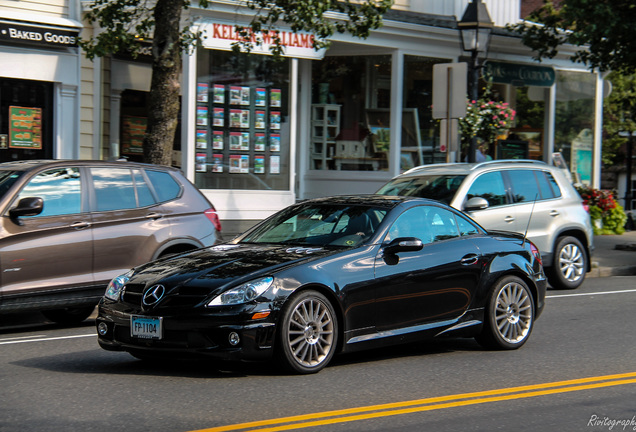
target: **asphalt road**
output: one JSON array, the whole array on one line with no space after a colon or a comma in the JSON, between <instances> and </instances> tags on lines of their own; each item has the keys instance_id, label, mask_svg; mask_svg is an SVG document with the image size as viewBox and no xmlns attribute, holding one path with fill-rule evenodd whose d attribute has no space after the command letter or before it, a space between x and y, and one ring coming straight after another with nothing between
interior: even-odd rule
<instances>
[{"instance_id":1,"label":"asphalt road","mask_svg":"<svg viewBox=\"0 0 636 432\"><path fill-rule=\"evenodd\" d=\"M636 276L589 279L576 291L548 291L547 306L527 344L519 350L508 352L483 351L473 340L447 340L391 348L338 357L330 366L315 376L284 375L264 364L218 365L202 362L184 362L168 365L148 365L123 353L106 352L98 348L90 320L80 327L60 328L40 320L38 315L5 316L0 324L0 431L172 431L215 430L258 431L305 430L314 432L335 431L609 431L636 430L636 347L633 334L636 323Z\"/></svg>"}]
</instances>

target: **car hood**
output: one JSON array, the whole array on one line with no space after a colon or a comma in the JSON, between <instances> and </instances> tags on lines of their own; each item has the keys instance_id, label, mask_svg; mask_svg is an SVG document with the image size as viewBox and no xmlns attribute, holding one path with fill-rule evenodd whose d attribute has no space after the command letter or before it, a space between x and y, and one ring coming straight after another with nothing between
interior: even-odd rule
<instances>
[{"instance_id":1,"label":"car hood","mask_svg":"<svg viewBox=\"0 0 636 432\"><path fill-rule=\"evenodd\" d=\"M246 244L224 244L149 263L138 268L129 282L147 285L157 283L165 284L167 288L185 284L204 287L211 293L213 289L229 283L233 285L261 276L272 275L285 268L315 260L328 255L341 252L342 248L331 248L280 245Z\"/></svg>"}]
</instances>

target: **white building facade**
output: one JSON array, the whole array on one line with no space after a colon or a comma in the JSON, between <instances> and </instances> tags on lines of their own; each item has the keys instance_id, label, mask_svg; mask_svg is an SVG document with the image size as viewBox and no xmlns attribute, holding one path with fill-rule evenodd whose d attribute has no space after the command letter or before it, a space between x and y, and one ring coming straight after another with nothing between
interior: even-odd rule
<instances>
[{"instance_id":1,"label":"white building facade","mask_svg":"<svg viewBox=\"0 0 636 432\"><path fill-rule=\"evenodd\" d=\"M237 233L297 200L334 194L372 193L392 177L413 166L461 159L459 148L453 155L442 151L439 122L432 114L432 99L436 84L433 75L434 64L466 62L457 25L469 0L399 0L384 20L384 26L365 40L337 34L328 50L316 53L311 47L311 35L295 35L282 25L280 29L287 47L285 58L277 63L268 53L237 58L230 53L234 25L247 25L253 13L229 0L215 0L208 9L190 8L187 15L206 35L202 47L184 57L182 81L182 115L173 160L216 206L227 233ZM539 64L532 59L532 52L502 26L519 21L520 1L484 0L496 26L486 58L493 76L492 96L511 105L517 112L516 123L507 136L490 144L492 158L525 157L551 162L554 154L560 153L578 180L599 187L603 78L568 60L568 47L563 47L558 58ZM88 62L75 47L48 49L0 39L0 80L22 80L52 83L51 150L42 156L60 158L103 159L122 155L138 161L141 155L140 138L144 128L151 74L150 62L118 56ZM61 0L58 9L39 20L79 31L79 3ZM0 0L0 11L23 24L12 0ZM1 127L7 116L1 111L0 134L11 134ZM90 36L94 30L84 24L83 35ZM48 67L27 66L43 60ZM0 92L0 103L11 105Z\"/></svg>"}]
</instances>

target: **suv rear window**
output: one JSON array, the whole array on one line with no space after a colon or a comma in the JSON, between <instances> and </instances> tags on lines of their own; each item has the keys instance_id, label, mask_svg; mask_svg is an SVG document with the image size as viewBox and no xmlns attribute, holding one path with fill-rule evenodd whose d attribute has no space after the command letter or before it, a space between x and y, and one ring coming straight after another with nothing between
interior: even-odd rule
<instances>
[{"instance_id":1,"label":"suv rear window","mask_svg":"<svg viewBox=\"0 0 636 432\"><path fill-rule=\"evenodd\" d=\"M375 193L382 195L403 196L415 196L437 200L449 204L453 198L457 190L466 176L464 175L430 175L426 176L397 178L386 184L379 190Z\"/></svg>"},{"instance_id":2,"label":"suv rear window","mask_svg":"<svg viewBox=\"0 0 636 432\"><path fill-rule=\"evenodd\" d=\"M177 198L181 192L181 186L169 173L165 172L150 170L146 170L146 173L149 179L152 184L160 202L165 202Z\"/></svg>"},{"instance_id":3,"label":"suv rear window","mask_svg":"<svg viewBox=\"0 0 636 432\"><path fill-rule=\"evenodd\" d=\"M543 200L561 197L561 192L554 179L550 174L543 171L533 170L512 170L507 172L511 183L513 193L514 201L518 203L523 202L531 202L535 200Z\"/></svg>"}]
</instances>

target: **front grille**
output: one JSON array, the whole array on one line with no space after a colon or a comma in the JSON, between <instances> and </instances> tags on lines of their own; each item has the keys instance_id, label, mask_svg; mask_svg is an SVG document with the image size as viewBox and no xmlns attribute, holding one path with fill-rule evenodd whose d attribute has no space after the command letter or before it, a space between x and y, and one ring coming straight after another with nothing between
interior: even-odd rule
<instances>
[{"instance_id":1,"label":"front grille","mask_svg":"<svg viewBox=\"0 0 636 432\"><path fill-rule=\"evenodd\" d=\"M209 288L204 287L181 286L174 289L167 288L167 292L165 296L155 307L194 307L206 299L209 293ZM146 285L144 284L126 284L121 300L124 302L139 307L142 305L142 300Z\"/></svg>"},{"instance_id":2,"label":"front grille","mask_svg":"<svg viewBox=\"0 0 636 432\"><path fill-rule=\"evenodd\" d=\"M121 300L126 303L136 306L141 306L143 293L145 286L144 284L126 284Z\"/></svg>"}]
</instances>

